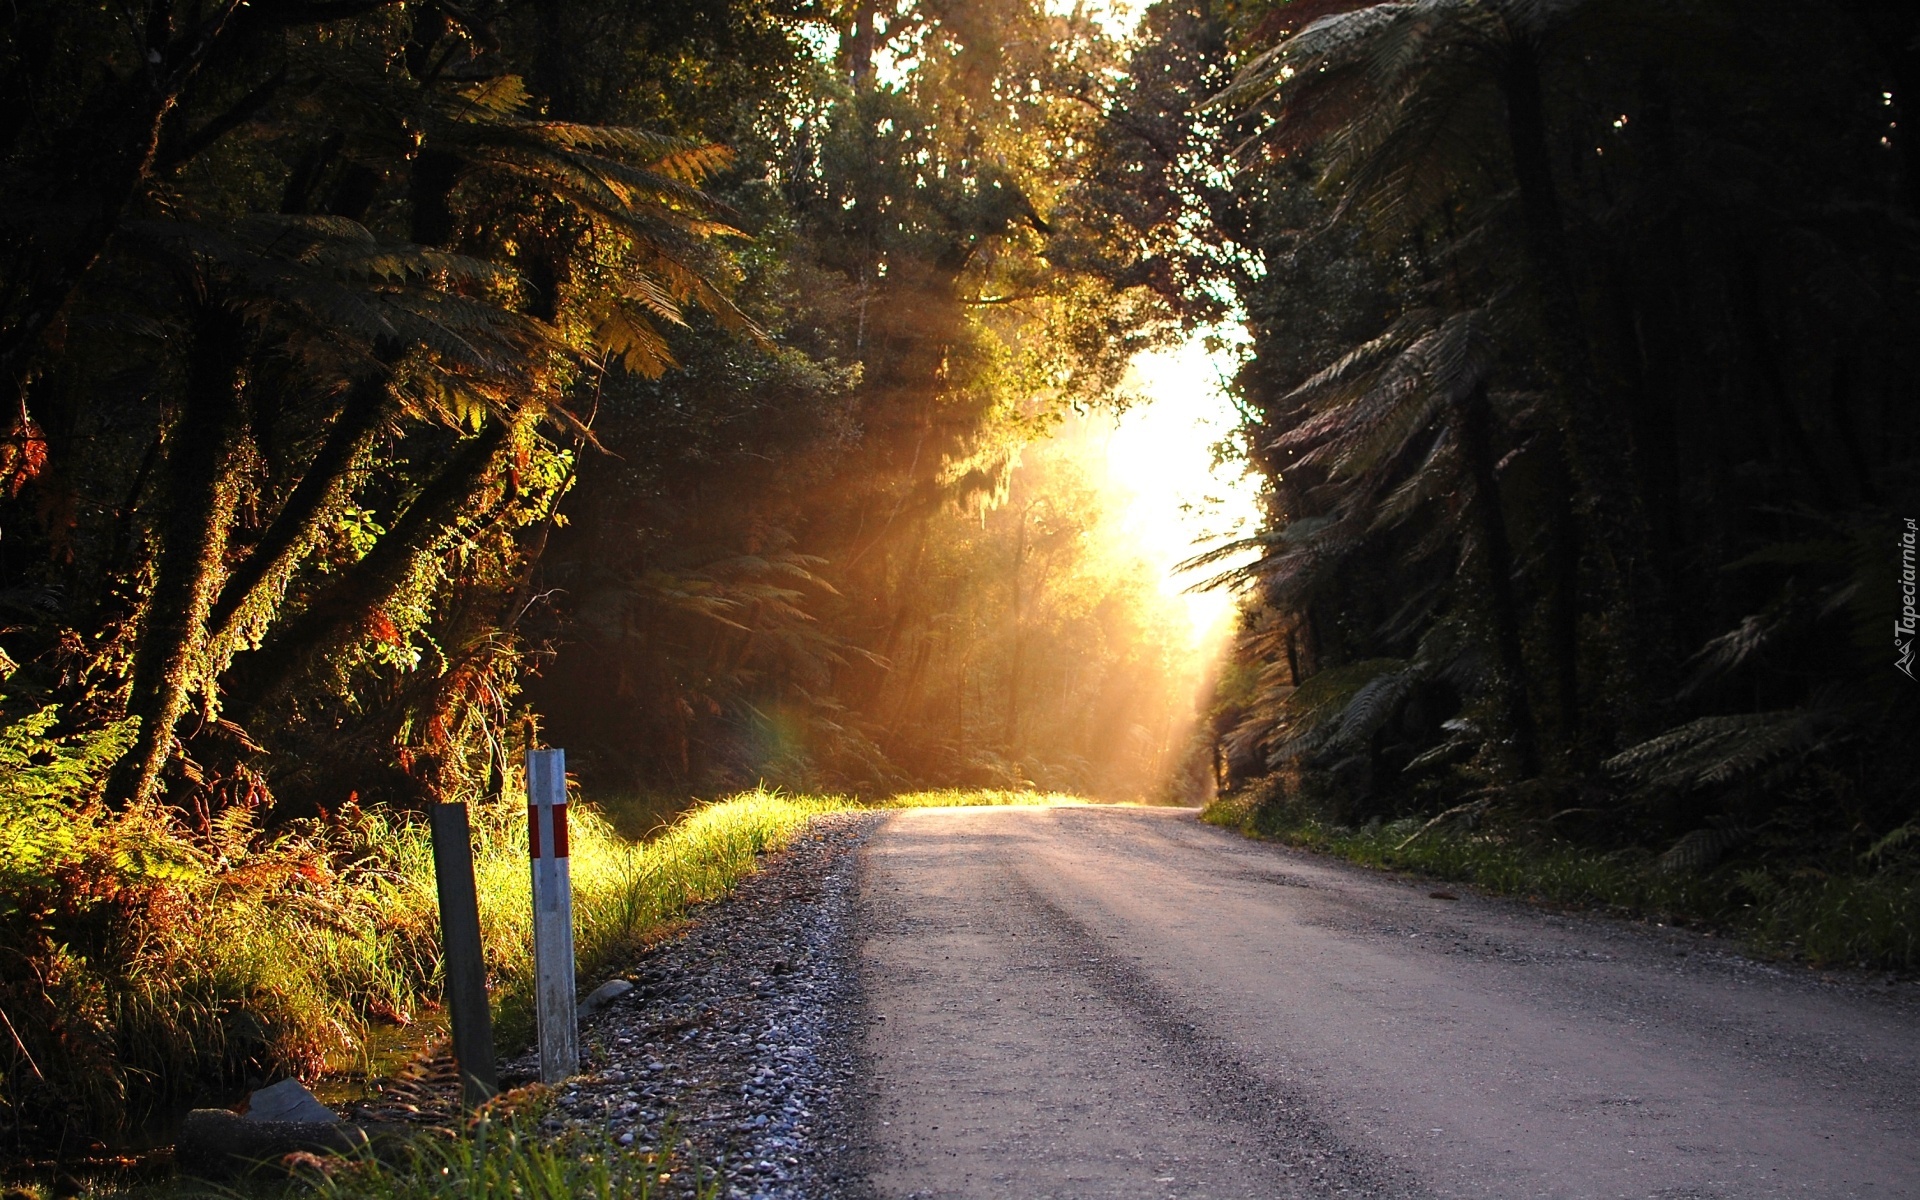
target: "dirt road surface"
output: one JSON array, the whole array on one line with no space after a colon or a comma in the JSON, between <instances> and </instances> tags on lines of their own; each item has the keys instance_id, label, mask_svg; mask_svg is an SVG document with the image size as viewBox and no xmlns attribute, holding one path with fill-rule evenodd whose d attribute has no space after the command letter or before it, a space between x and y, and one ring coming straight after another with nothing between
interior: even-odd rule
<instances>
[{"instance_id":1,"label":"dirt road surface","mask_svg":"<svg viewBox=\"0 0 1920 1200\"><path fill-rule=\"evenodd\" d=\"M1473 897L1435 898L1436 885L1362 870L1202 826L1191 810L1094 808L905 810L889 818L867 848L858 920L866 1024L865 1167L880 1197L1131 1198L1363 1196L1724 1198L1920 1196L1920 1010L1914 985L1834 982L1805 969L1751 963L1701 936Z\"/></svg>"}]
</instances>

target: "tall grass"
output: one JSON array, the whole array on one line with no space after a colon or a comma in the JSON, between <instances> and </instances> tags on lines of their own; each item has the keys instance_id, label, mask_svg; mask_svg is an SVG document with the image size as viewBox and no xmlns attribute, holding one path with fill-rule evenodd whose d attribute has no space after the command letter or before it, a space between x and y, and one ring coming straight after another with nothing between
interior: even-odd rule
<instances>
[{"instance_id":1,"label":"tall grass","mask_svg":"<svg viewBox=\"0 0 1920 1200\"><path fill-rule=\"evenodd\" d=\"M1882 870L1871 874L1777 879L1742 871L1743 884L1756 899L1747 923L1750 938L1761 948L1806 958L1813 962L1888 968L1912 972L1920 969L1920 877Z\"/></svg>"},{"instance_id":2,"label":"tall grass","mask_svg":"<svg viewBox=\"0 0 1920 1200\"><path fill-rule=\"evenodd\" d=\"M1424 822L1412 819L1354 827L1333 824L1283 804L1256 805L1241 797L1216 801L1202 816L1211 823L1377 867L1472 884L1488 891L1573 907L1593 907L1680 923L1701 923L1733 933L1758 953L1816 964L1920 971L1920 879L1895 869L1836 875L1803 869L1775 873L1762 866L1736 864L1705 872L1663 869L1654 854L1639 849L1605 853L1563 842L1520 838L1497 831L1441 827L1420 834Z\"/></svg>"},{"instance_id":3,"label":"tall grass","mask_svg":"<svg viewBox=\"0 0 1920 1200\"><path fill-rule=\"evenodd\" d=\"M895 795L882 802L883 806L899 808L983 806L1039 806L1086 805L1094 802L1082 797L1066 793L1014 790L949 788L917 791Z\"/></svg>"},{"instance_id":4,"label":"tall grass","mask_svg":"<svg viewBox=\"0 0 1920 1200\"><path fill-rule=\"evenodd\" d=\"M659 835L638 844L624 838L589 805L571 810L569 834L576 924L576 955L581 976L590 979L636 951L654 934L693 907L722 896L754 868L758 855L781 848L814 816L851 806L839 798L791 796L762 789L692 808ZM509 1043L524 1040L531 1032L531 910L524 807L517 804L504 818L481 821L476 838L476 874L480 892L482 928L499 1009L498 1037Z\"/></svg>"},{"instance_id":5,"label":"tall grass","mask_svg":"<svg viewBox=\"0 0 1920 1200\"><path fill-rule=\"evenodd\" d=\"M0 1013L0 1113L16 1145L53 1146L118 1133L191 1103L224 1102L249 1081L290 1073L309 1079L361 1056L374 1029L417 1020L438 1002L440 966L431 843L424 823L356 809L266 833L238 808L196 834L155 813L118 814L83 802L60 807L34 851L0 864ZM573 808L571 841L580 971L590 980L691 907L722 894L813 816L848 803L757 791L695 808L660 835L640 844L622 838L588 805ZM524 800L511 796L472 812L483 929L501 1042L511 1047L531 1033L529 877Z\"/></svg>"},{"instance_id":6,"label":"tall grass","mask_svg":"<svg viewBox=\"0 0 1920 1200\"><path fill-rule=\"evenodd\" d=\"M656 1150L621 1146L603 1135L543 1136L532 1122L523 1118L497 1122L482 1117L467 1135L452 1138L422 1137L408 1144L393 1162L373 1157L347 1162L317 1160L301 1186L287 1191L287 1196L310 1195L317 1200L649 1200L657 1195L685 1195L688 1181L697 1200L719 1196L722 1182L712 1169L682 1158L670 1145Z\"/></svg>"},{"instance_id":7,"label":"tall grass","mask_svg":"<svg viewBox=\"0 0 1920 1200\"><path fill-rule=\"evenodd\" d=\"M59 1143L120 1133L191 1104L231 1100L250 1082L292 1073L306 1079L369 1062L369 1047L389 1030L429 1018L438 1005L440 964L432 847L425 822L359 807L268 831L243 804L196 830L160 810L113 814L91 799L92 783L119 743L62 745L36 727L33 754L14 755L24 763L59 759L64 775L8 774L0 796L0 986L0 1125L18 1142ZM588 803L571 807L570 843L579 971L586 982L607 972L695 906L719 897L816 815L865 804L851 798L792 796L762 789L690 808L651 836L636 841ZM470 808L482 928L499 1043L516 1048L532 1036L531 910L524 795L512 793ZM1084 803L1075 797L1031 792L942 790L904 794L877 804L902 807Z\"/></svg>"}]
</instances>

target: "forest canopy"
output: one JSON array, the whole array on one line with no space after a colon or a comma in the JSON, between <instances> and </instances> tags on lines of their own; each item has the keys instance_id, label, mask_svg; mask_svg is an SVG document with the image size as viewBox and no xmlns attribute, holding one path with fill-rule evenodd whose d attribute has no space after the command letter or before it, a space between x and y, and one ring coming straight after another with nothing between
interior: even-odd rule
<instances>
[{"instance_id":1,"label":"forest canopy","mask_svg":"<svg viewBox=\"0 0 1920 1200\"><path fill-rule=\"evenodd\" d=\"M536 712L590 778L620 787L704 790L769 781L877 788L938 777L1018 784L1061 767L1026 754L1019 720L950 721L935 737L911 714L1009 684L1022 633L957 627L940 573L921 569L929 539L1004 504L1020 450L1066 412L1110 405L1131 353L1168 326L1152 295L1099 269L1116 255L1080 181L1120 46L1094 22L1017 3L813 14L771 6L452 5L401 3L153 5L142 24L107 6L26 9L10 29L17 119L9 141L8 433L5 536L11 705L59 705L65 727L125 721L135 743L106 788L110 805L268 803L282 817L339 805L349 794L408 805L499 785L506 744Z\"/></svg>"}]
</instances>

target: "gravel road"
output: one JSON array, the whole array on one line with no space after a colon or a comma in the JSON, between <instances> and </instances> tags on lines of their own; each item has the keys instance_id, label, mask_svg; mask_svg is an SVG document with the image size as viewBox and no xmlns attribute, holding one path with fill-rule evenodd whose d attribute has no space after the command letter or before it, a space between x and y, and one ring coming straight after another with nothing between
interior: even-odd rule
<instances>
[{"instance_id":1,"label":"gravel road","mask_svg":"<svg viewBox=\"0 0 1920 1200\"><path fill-rule=\"evenodd\" d=\"M633 1147L654 1148L666 1137L710 1178L717 1167L726 1200L803 1200L859 1194L864 1188L852 1146L857 1110L850 1087L860 1044L850 925L859 848L881 818L865 812L823 816L724 899L705 907L679 935L664 939L624 973L635 987L582 1024L582 1073L559 1088L545 1126L553 1134L568 1126ZM517 1082L533 1078L538 1061L529 1055L506 1065L502 1076ZM671 1196L688 1196L702 1180L685 1170L660 1190Z\"/></svg>"},{"instance_id":2,"label":"gravel road","mask_svg":"<svg viewBox=\"0 0 1920 1200\"><path fill-rule=\"evenodd\" d=\"M1200 825L1191 810L1095 808L907 810L891 815L865 845L855 916L862 1028L851 1162L880 1197L1391 1197L1920 1197L1920 987L1826 978L1805 969L1756 964L1690 932L1558 914L1354 868Z\"/></svg>"}]
</instances>

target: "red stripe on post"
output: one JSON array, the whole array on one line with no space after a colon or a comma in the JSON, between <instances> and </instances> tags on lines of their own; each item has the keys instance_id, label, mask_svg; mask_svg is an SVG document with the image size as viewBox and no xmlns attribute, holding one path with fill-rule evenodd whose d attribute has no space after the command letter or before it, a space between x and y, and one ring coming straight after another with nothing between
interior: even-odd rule
<instances>
[{"instance_id":1,"label":"red stripe on post","mask_svg":"<svg viewBox=\"0 0 1920 1200\"><path fill-rule=\"evenodd\" d=\"M567 804L562 802L552 806L554 858L569 858Z\"/></svg>"},{"instance_id":2,"label":"red stripe on post","mask_svg":"<svg viewBox=\"0 0 1920 1200\"><path fill-rule=\"evenodd\" d=\"M528 819L530 854L530 859L538 859L541 855L541 842L538 804L528 803Z\"/></svg>"}]
</instances>

